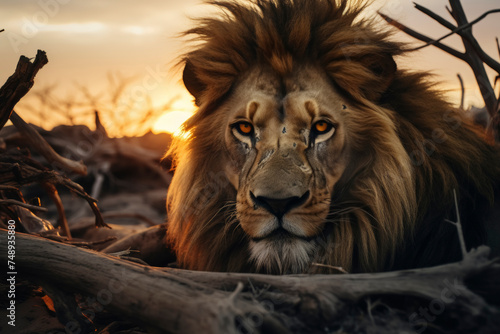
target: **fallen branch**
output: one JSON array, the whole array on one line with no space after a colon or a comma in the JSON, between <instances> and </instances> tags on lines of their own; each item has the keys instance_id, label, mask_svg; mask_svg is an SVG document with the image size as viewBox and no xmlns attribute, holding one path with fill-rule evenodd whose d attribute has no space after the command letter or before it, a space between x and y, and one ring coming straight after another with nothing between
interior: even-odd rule
<instances>
[{"instance_id":1,"label":"fallen branch","mask_svg":"<svg viewBox=\"0 0 500 334\"><path fill-rule=\"evenodd\" d=\"M97 227L109 227L104 221L100 212L96 204L96 200L86 193L82 186L63 176L54 171L45 169L41 166L34 166L29 164L35 164L35 162L31 160L23 161L21 156L17 158L16 163L8 162L2 162L0 159L0 184L17 187L18 188L23 185L28 185L34 183L48 183L62 185L69 189L69 190L87 201L95 216L95 223ZM4 156L2 158L9 158Z\"/></svg>"},{"instance_id":2,"label":"fallen branch","mask_svg":"<svg viewBox=\"0 0 500 334\"><path fill-rule=\"evenodd\" d=\"M268 333L322 332L327 328L333 332L339 329L349 332L395 333L414 330L420 332L431 325L435 330L459 333L477 331L493 333L500 325L500 313L496 297L500 292L500 286L494 283L500 273L500 264L487 259L489 249L481 248L469 254L463 262L417 270L372 274L272 276L268 275L196 272L172 269L159 269L131 263L106 255L24 234L16 233L16 268L35 280L47 281L67 294L82 293L95 303L96 299L100 302L91 312L101 307L156 330L171 333L239 333L243 332ZM0 235L0 254L7 254L7 231L1 230ZM425 309L429 317L425 318L418 310ZM370 307L366 306L368 301L377 300ZM385 305L382 311L376 305ZM391 327L385 326L390 319Z\"/></svg>"},{"instance_id":3,"label":"fallen branch","mask_svg":"<svg viewBox=\"0 0 500 334\"><path fill-rule=\"evenodd\" d=\"M87 169L82 161L77 162L63 157L56 153L53 149L37 131L23 120L15 111L13 111L10 118L14 125L27 140L30 146L44 156L48 163L59 169L59 168L82 175L87 175Z\"/></svg>"},{"instance_id":4,"label":"fallen branch","mask_svg":"<svg viewBox=\"0 0 500 334\"><path fill-rule=\"evenodd\" d=\"M63 229L66 236L68 240L72 240L71 232L70 231L69 226L61 199L56 188L53 184L44 182L46 183L42 183L42 184L49 196L55 205L58 212L59 218L59 224Z\"/></svg>"},{"instance_id":5,"label":"fallen branch","mask_svg":"<svg viewBox=\"0 0 500 334\"><path fill-rule=\"evenodd\" d=\"M23 207L28 209L32 211L46 212L49 211L45 208L21 202L16 200L10 199L0 199L0 205L13 205Z\"/></svg>"}]
</instances>

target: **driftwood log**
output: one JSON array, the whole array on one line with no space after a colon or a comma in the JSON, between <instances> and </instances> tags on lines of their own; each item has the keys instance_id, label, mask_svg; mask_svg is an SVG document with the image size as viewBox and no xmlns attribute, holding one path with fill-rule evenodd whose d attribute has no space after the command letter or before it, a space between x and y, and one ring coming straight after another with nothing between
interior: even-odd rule
<instances>
[{"instance_id":1,"label":"driftwood log","mask_svg":"<svg viewBox=\"0 0 500 334\"><path fill-rule=\"evenodd\" d=\"M342 333L350 332L373 333L420 333L424 332L483 333L497 333L500 328L500 285L498 281L500 266L497 260L488 260L489 249L482 247L468 254L462 262L424 269L372 274L270 276L266 275L196 272L166 268L157 268L128 262L113 256L47 240L39 237L16 233L16 270L42 286L55 302L60 321L73 332L86 321L70 314L75 305L73 294L77 292L86 296L93 306L83 311L89 320L104 309L134 320L150 332L191 333ZM7 231L0 230L0 254L7 254Z\"/></svg>"}]
</instances>

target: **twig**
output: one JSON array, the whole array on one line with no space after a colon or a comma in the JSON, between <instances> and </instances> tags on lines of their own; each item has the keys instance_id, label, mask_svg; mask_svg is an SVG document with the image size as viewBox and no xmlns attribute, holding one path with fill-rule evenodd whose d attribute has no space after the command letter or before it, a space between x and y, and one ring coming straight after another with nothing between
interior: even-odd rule
<instances>
[{"instance_id":1,"label":"twig","mask_svg":"<svg viewBox=\"0 0 500 334\"><path fill-rule=\"evenodd\" d=\"M328 268L334 270L335 270L344 274L348 274L348 272L344 269L341 267L328 265L324 264L317 263L313 263L310 265L319 267Z\"/></svg>"},{"instance_id":2,"label":"twig","mask_svg":"<svg viewBox=\"0 0 500 334\"><path fill-rule=\"evenodd\" d=\"M415 3L413 3L416 9L427 15L445 27L451 30L455 29L456 27L454 24L445 19L439 15L433 12L427 8L421 5L414 2Z\"/></svg>"},{"instance_id":3,"label":"twig","mask_svg":"<svg viewBox=\"0 0 500 334\"><path fill-rule=\"evenodd\" d=\"M454 199L455 203L457 220L456 224L461 248L463 257L464 259L467 254L467 253L463 232L459 210L459 208L456 191L455 188L453 191L454 195Z\"/></svg>"},{"instance_id":4,"label":"twig","mask_svg":"<svg viewBox=\"0 0 500 334\"><path fill-rule=\"evenodd\" d=\"M4 185L0 185L0 190L10 190L19 192L19 189L13 186Z\"/></svg>"},{"instance_id":5,"label":"twig","mask_svg":"<svg viewBox=\"0 0 500 334\"><path fill-rule=\"evenodd\" d=\"M497 50L500 58L500 45L498 37L495 37L497 48Z\"/></svg>"},{"instance_id":6,"label":"twig","mask_svg":"<svg viewBox=\"0 0 500 334\"><path fill-rule=\"evenodd\" d=\"M119 257L117 258L122 258L127 256L131 254L132 253L139 254L139 251L127 249L127 250L117 252L109 253L108 254L112 256Z\"/></svg>"},{"instance_id":7,"label":"twig","mask_svg":"<svg viewBox=\"0 0 500 334\"><path fill-rule=\"evenodd\" d=\"M447 11L450 15L451 16L456 20L456 18L453 12L449 6L447 4L445 7Z\"/></svg>"},{"instance_id":8,"label":"twig","mask_svg":"<svg viewBox=\"0 0 500 334\"><path fill-rule=\"evenodd\" d=\"M60 223L68 240L72 240L72 238L68 223L62 202L60 197L56 188L53 184L45 182L46 183L42 183L43 186L47 192L49 196L54 203L58 212Z\"/></svg>"},{"instance_id":9,"label":"twig","mask_svg":"<svg viewBox=\"0 0 500 334\"><path fill-rule=\"evenodd\" d=\"M0 162L0 183L17 186L31 184L37 182L48 182L54 184L59 184L64 186L74 193L86 200L94 213L96 219L95 223L97 227L106 227L110 228L104 221L100 212L96 204L96 200L86 193L82 186L63 176L52 170L45 170L32 166L26 162L20 161L16 163L8 163Z\"/></svg>"},{"instance_id":10,"label":"twig","mask_svg":"<svg viewBox=\"0 0 500 334\"><path fill-rule=\"evenodd\" d=\"M242 292L244 288L244 284L242 282L238 282L237 285L236 289L234 290L228 298L231 304L235 304L234 303L238 295Z\"/></svg>"},{"instance_id":11,"label":"twig","mask_svg":"<svg viewBox=\"0 0 500 334\"><path fill-rule=\"evenodd\" d=\"M48 162L56 166L81 175L87 175L87 169L82 161L77 162L63 157L56 153L53 149L37 131L23 120L14 110L12 114L10 118L12 122L19 131L21 133L25 136L28 141L39 153L43 155Z\"/></svg>"},{"instance_id":12,"label":"twig","mask_svg":"<svg viewBox=\"0 0 500 334\"><path fill-rule=\"evenodd\" d=\"M461 90L460 109L464 109L464 104L465 92L464 83L462 78L460 74L458 72L457 76L460 83Z\"/></svg>"},{"instance_id":13,"label":"twig","mask_svg":"<svg viewBox=\"0 0 500 334\"><path fill-rule=\"evenodd\" d=\"M381 301L376 301L376 302L372 304L370 298L367 298L365 301L367 305L367 312L369 316L370 320L373 325L375 325L375 321L372 313L372 309L377 306L380 302Z\"/></svg>"},{"instance_id":14,"label":"twig","mask_svg":"<svg viewBox=\"0 0 500 334\"><path fill-rule=\"evenodd\" d=\"M377 13L386 21L393 26L399 29L409 35L415 38L424 42L429 42L433 41L433 39L417 32L384 14L380 12ZM468 61L467 60L466 54L465 54L439 42L432 45L464 61Z\"/></svg>"},{"instance_id":15,"label":"twig","mask_svg":"<svg viewBox=\"0 0 500 334\"><path fill-rule=\"evenodd\" d=\"M488 11L484 13L476 19L472 21L458 27L454 27L451 32L435 40L427 42L427 43L421 46L408 50L411 51L415 51L429 46L439 42L452 35L457 33L460 34L460 32L470 27L476 23L477 23L483 19L490 14L500 12L500 9L494 9ZM441 17L437 15L433 16L430 17L432 17L436 20L441 23L438 19L436 19ZM430 13L432 13L430 10L426 10ZM416 6L414 6L418 9L420 8Z\"/></svg>"},{"instance_id":16,"label":"twig","mask_svg":"<svg viewBox=\"0 0 500 334\"><path fill-rule=\"evenodd\" d=\"M99 116L99 112L96 110L94 111L95 117L95 119L96 131L100 133L105 137L109 137L107 132L104 126L101 121Z\"/></svg>"},{"instance_id":17,"label":"twig","mask_svg":"<svg viewBox=\"0 0 500 334\"><path fill-rule=\"evenodd\" d=\"M105 227L111 229L111 227L107 224L105 223L99 210L96 203L95 202L91 202L88 198L87 200L88 202L90 207L94 214L96 219L95 222L96 227Z\"/></svg>"},{"instance_id":18,"label":"twig","mask_svg":"<svg viewBox=\"0 0 500 334\"><path fill-rule=\"evenodd\" d=\"M14 205L26 208L32 211L46 212L48 211L46 208L33 205L10 199L0 199L0 204L3 205Z\"/></svg>"},{"instance_id":19,"label":"twig","mask_svg":"<svg viewBox=\"0 0 500 334\"><path fill-rule=\"evenodd\" d=\"M9 119L12 112L15 106L24 95L30 90L34 83L34 78L38 72L44 65L48 63L48 60L44 51L38 50L37 54L33 63L26 56L21 56L13 75L9 77L5 83L0 89L0 130Z\"/></svg>"},{"instance_id":20,"label":"twig","mask_svg":"<svg viewBox=\"0 0 500 334\"><path fill-rule=\"evenodd\" d=\"M454 195L454 199L456 211L456 217L457 221L455 222L446 219L445 221L455 226L457 230L460 245L463 258L464 259L466 258L467 254L466 246L463 234L463 230L462 228L459 210L458 202L455 188L453 191Z\"/></svg>"}]
</instances>

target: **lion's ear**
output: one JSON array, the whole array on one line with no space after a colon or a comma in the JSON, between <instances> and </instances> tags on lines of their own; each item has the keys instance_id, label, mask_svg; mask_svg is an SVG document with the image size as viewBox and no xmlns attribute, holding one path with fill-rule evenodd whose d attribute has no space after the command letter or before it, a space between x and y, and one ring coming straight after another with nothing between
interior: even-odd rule
<instances>
[{"instance_id":1,"label":"lion's ear","mask_svg":"<svg viewBox=\"0 0 500 334\"><path fill-rule=\"evenodd\" d=\"M372 72L373 76L371 80L367 80L361 87L365 97L375 102L379 101L382 96L387 90L392 82L397 70L397 66L391 54L383 53L383 54L371 55L365 57L361 59L362 64Z\"/></svg>"},{"instance_id":2,"label":"lion's ear","mask_svg":"<svg viewBox=\"0 0 500 334\"><path fill-rule=\"evenodd\" d=\"M183 82L186 88L195 99L196 106L199 106L199 100L202 93L206 88L206 85L199 80L195 73L194 68L192 64L189 59L186 59L184 68L183 73Z\"/></svg>"}]
</instances>

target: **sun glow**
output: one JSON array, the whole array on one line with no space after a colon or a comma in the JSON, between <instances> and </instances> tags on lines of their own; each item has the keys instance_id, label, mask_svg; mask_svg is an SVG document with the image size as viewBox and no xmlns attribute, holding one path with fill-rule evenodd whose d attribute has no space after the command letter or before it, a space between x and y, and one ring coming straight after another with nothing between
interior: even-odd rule
<instances>
[{"instance_id":1,"label":"sun glow","mask_svg":"<svg viewBox=\"0 0 500 334\"><path fill-rule=\"evenodd\" d=\"M172 111L169 111L160 116L153 126L152 131L154 133L160 133L167 132L175 135L181 133L181 126L188 118L192 116L193 112L189 111L183 111L176 110Z\"/></svg>"}]
</instances>

